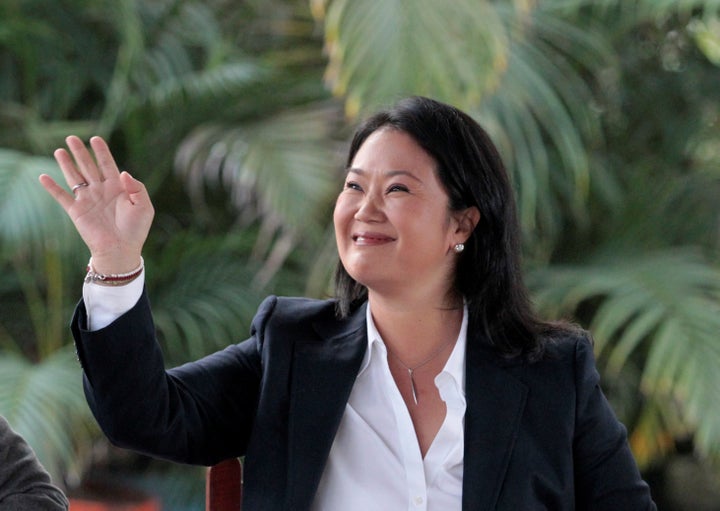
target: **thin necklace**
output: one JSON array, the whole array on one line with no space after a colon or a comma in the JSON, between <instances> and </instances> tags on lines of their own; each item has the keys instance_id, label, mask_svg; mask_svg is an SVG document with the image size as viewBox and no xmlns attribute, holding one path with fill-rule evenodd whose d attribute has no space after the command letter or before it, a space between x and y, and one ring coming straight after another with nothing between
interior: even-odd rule
<instances>
[{"instance_id":1,"label":"thin necklace","mask_svg":"<svg viewBox=\"0 0 720 511\"><path fill-rule=\"evenodd\" d=\"M449 341L441 346L427 358L413 367L410 367L404 363L401 359L386 346L387 352L393 356L407 371L410 379L411 384L412 396L415 404L417 405L418 403L416 387L414 380L414 371L424 366L434 359L452 343L455 339L451 338Z\"/></svg>"}]
</instances>

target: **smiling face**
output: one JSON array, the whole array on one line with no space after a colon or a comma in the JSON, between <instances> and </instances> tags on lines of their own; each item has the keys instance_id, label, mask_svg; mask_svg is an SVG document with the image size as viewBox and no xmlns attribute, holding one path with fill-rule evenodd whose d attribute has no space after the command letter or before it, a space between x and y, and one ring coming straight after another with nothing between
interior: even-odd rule
<instances>
[{"instance_id":1,"label":"smiling face","mask_svg":"<svg viewBox=\"0 0 720 511\"><path fill-rule=\"evenodd\" d=\"M452 249L456 243L464 242L467 236L460 228L459 214L448 209L448 197L437 176L436 163L407 133L393 129L381 128L370 135L357 152L348 170L344 186L335 205L334 222L338 251L343 265L351 277L368 288L370 293L377 292L390 296L401 295L419 298L426 296L444 299L451 288L456 255Z\"/></svg>"}]
</instances>

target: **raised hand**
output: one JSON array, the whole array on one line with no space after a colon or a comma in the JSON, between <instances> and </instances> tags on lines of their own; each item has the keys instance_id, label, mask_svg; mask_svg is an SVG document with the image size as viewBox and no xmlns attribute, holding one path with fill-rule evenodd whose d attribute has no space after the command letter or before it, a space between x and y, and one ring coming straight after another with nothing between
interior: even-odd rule
<instances>
[{"instance_id":1,"label":"raised hand","mask_svg":"<svg viewBox=\"0 0 720 511\"><path fill-rule=\"evenodd\" d=\"M155 213L145 186L126 172L120 172L105 141L98 136L89 140L93 155L77 136L69 136L66 141L69 152L62 148L56 150L54 156L60 167L71 193L67 191L46 174L40 176L40 182L68 214L90 251L95 271L105 274L120 274L129 272L138 267L143 245L147 236Z\"/></svg>"}]
</instances>

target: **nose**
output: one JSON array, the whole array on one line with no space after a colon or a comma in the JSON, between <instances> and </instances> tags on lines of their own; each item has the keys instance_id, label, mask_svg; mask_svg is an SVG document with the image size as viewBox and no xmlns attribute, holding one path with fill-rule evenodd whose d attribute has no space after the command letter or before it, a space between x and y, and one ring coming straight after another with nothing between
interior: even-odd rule
<instances>
[{"instance_id":1,"label":"nose","mask_svg":"<svg viewBox=\"0 0 720 511\"><path fill-rule=\"evenodd\" d=\"M384 217L384 213L382 209L381 201L373 194L369 193L365 194L356 211L354 217L357 220L363 222L380 222Z\"/></svg>"}]
</instances>

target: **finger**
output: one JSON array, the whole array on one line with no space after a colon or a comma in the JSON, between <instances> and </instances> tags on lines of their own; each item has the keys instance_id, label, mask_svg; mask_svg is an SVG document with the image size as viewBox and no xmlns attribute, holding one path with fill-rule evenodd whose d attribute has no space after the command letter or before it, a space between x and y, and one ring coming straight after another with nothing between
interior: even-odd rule
<instances>
[{"instance_id":1,"label":"finger","mask_svg":"<svg viewBox=\"0 0 720 511\"><path fill-rule=\"evenodd\" d=\"M71 188L79 183L88 181L80 172L75 165L75 162L70 154L66 150L61 148L56 150L54 153L54 157L58 164L65 178L67 185Z\"/></svg>"},{"instance_id":2,"label":"finger","mask_svg":"<svg viewBox=\"0 0 720 511\"><path fill-rule=\"evenodd\" d=\"M89 183L102 181L102 175L97 166L95 160L88 150L84 142L77 136L71 135L66 138L66 143L73 157L78 170L84 177L83 181L89 182Z\"/></svg>"},{"instance_id":3,"label":"finger","mask_svg":"<svg viewBox=\"0 0 720 511\"><path fill-rule=\"evenodd\" d=\"M124 171L120 174L120 178L123 184L132 204L138 204L145 205L150 203L149 195L143 183L135 179L128 172Z\"/></svg>"},{"instance_id":4,"label":"finger","mask_svg":"<svg viewBox=\"0 0 720 511\"><path fill-rule=\"evenodd\" d=\"M46 174L39 175L39 180L41 184L45 189L60 205L67 213L74 202L74 198L70 194L57 184L53 178Z\"/></svg>"},{"instance_id":5,"label":"finger","mask_svg":"<svg viewBox=\"0 0 720 511\"><path fill-rule=\"evenodd\" d=\"M95 136L90 139L90 144L93 150L99 169L101 175L104 180L112 177L118 177L119 173L118 167L106 142L100 136Z\"/></svg>"}]
</instances>

